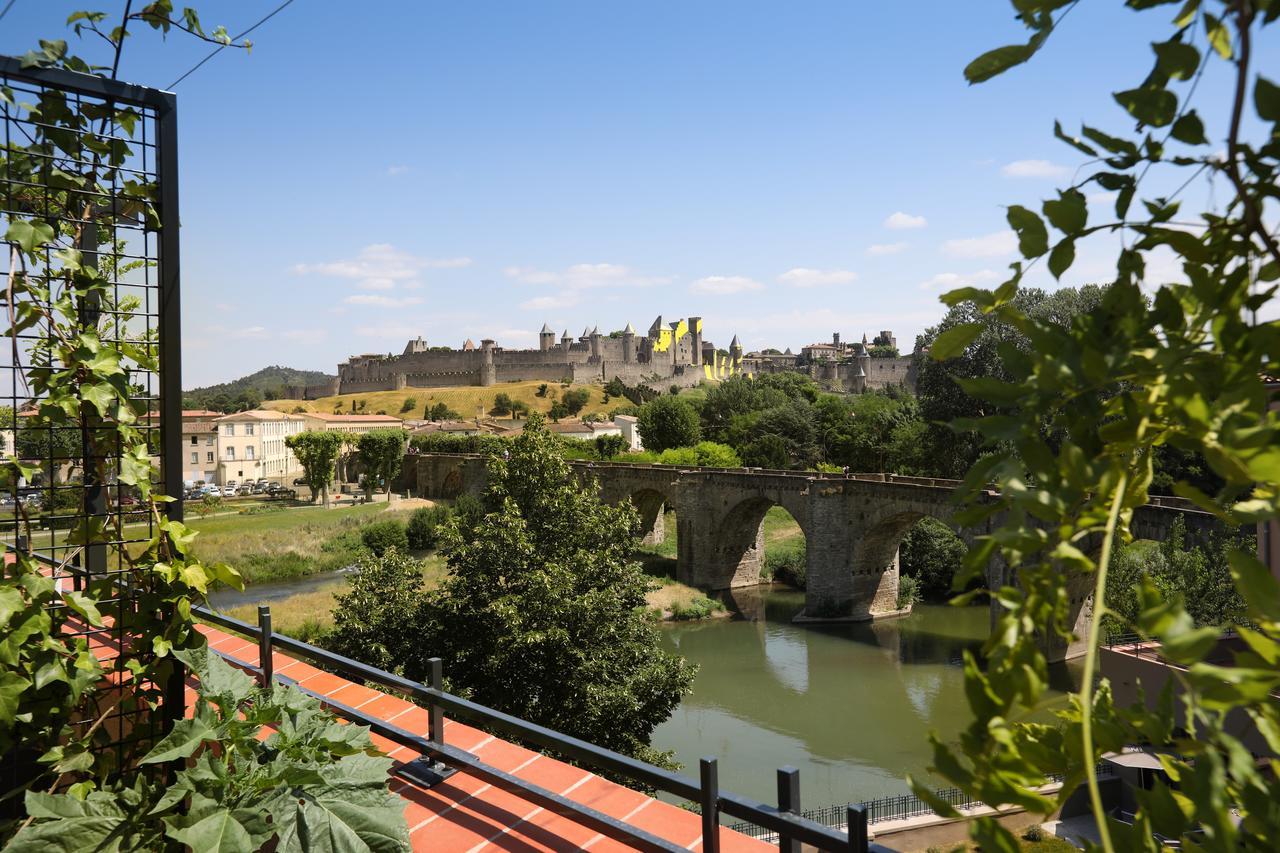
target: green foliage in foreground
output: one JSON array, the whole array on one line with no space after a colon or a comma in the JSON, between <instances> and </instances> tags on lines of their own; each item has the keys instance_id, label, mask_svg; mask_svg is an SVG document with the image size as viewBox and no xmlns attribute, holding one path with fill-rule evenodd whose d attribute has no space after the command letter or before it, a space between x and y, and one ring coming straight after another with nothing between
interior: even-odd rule
<instances>
[{"instance_id":1,"label":"green foliage in foreground","mask_svg":"<svg viewBox=\"0 0 1280 853\"><path fill-rule=\"evenodd\" d=\"M1137 86L1112 95L1138 133L1117 137L1086 125L1078 138L1055 126L1056 136L1089 159L1078 180L1033 210L1016 204L1006 214L1024 260L1011 265L1011 278L993 291L965 287L942 298L1026 336L1028 349L996 348L1006 375L957 377L957 385L985 407L953 427L980 435L986 452L968 471L959 523L996 525L968 554L952 588L961 589L999 556L1014 570L1010 584L992 591L999 615L979 658L967 653L963 677L974 720L953 744L934 739L933 771L976 799L1049 814L1082 783L1087 790L1102 849L1156 851L1158 836L1201 851L1271 851L1280 832L1280 762L1254 760L1233 721L1248 720L1273 754L1280 754L1280 583L1252 553L1233 547L1225 556L1250 626L1238 626L1241 644L1218 655L1220 625L1197 625L1183 591L1166 590L1146 574L1133 583L1130 614L1121 614L1107 593L1118 547L1131 539L1133 512L1148 502L1161 446L1201 455L1220 485L1208 491L1184 477L1173 488L1233 529L1280 517L1280 415L1261 377L1280 375L1280 323L1273 320L1280 269L1280 245L1263 216L1280 176L1280 87L1250 68L1255 58L1276 53L1267 30L1280 15L1280 4L1263 0L1169 3L1134 0L1132 8L1161 7L1158 20L1176 19L1158 41L1137 44L1152 70ZM1099 232L1119 247L1115 281L1096 302L1064 324L1031 315L1018 300L1024 272L1040 262L1057 278L1073 266L1078 245ZM1161 645L1161 655L1179 668L1168 692L1132 707L1118 707L1108 679L1099 677L1099 645L1107 617ZM1100 755L1136 743L1154 747L1164 772L1138 791L1134 822L1122 825L1107 814L1094 769ZM1069 11L1060 0L1014 0L1015 13L1031 32L1029 42L990 50L965 69L971 83L984 80L1031 58ZM1048 706L1045 646L1072 641L1077 608L1092 595L1080 684L1066 708ZM1234 89L1227 126L1208 131L1190 101L1202 67L1224 61ZM1164 185L1187 187L1204 175L1222 189L1211 212L1179 211L1180 199L1157 196L1132 205L1148 169L1165 173ZM963 357L987 325L977 320L956 325L934 339L930 355L941 362ZM1017 840L991 816L973 821L970 833L985 851L1016 851ZM1094 184L1114 193L1114 218L1089 209L1086 194ZM914 779L912 789L945 817L958 813ZM1065 777L1057 796L1036 789L1049 772ZM1158 278L1149 264L1152 251L1176 260ZM1046 709L1056 713L1055 723L1027 722Z\"/></svg>"},{"instance_id":2,"label":"green foliage in foreground","mask_svg":"<svg viewBox=\"0 0 1280 853\"><path fill-rule=\"evenodd\" d=\"M271 843L279 850L409 850L403 800L388 791L388 774L393 761L377 752L365 727L340 723L315 700L293 688L277 684L267 691L204 647L175 654L198 675L199 693L191 718L180 721L142 760L143 766L184 760L171 786L163 787L138 774L131 783L117 781L97 790L81 785L61 794L26 792L27 813L34 819L5 848L12 853L80 853L87 850L166 850L176 844L192 850L252 853ZM273 730L267 738L258 738L265 726Z\"/></svg>"},{"instance_id":3,"label":"green foliage in foreground","mask_svg":"<svg viewBox=\"0 0 1280 853\"><path fill-rule=\"evenodd\" d=\"M415 509L407 523L407 543L409 548L416 551L423 551L436 548L439 541L440 530L452 514L446 506L434 506Z\"/></svg>"},{"instance_id":4,"label":"green foliage in foreground","mask_svg":"<svg viewBox=\"0 0 1280 853\"><path fill-rule=\"evenodd\" d=\"M390 519L367 524L361 531L361 543L375 556L381 556L389 550L394 548L403 551L408 550L409 546L406 524L398 520Z\"/></svg>"}]
</instances>

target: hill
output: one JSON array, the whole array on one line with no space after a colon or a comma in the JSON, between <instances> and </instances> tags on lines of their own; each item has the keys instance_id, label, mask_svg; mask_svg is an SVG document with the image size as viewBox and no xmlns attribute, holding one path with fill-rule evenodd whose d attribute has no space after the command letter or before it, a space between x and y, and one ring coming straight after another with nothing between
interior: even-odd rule
<instances>
[{"instance_id":1,"label":"hill","mask_svg":"<svg viewBox=\"0 0 1280 853\"><path fill-rule=\"evenodd\" d=\"M222 411L237 411L257 407L262 401L282 397L287 386L298 385L313 385L331 381L336 377L319 371L301 370L273 365L241 378L227 382L184 391L184 408L201 408Z\"/></svg>"},{"instance_id":2,"label":"hill","mask_svg":"<svg viewBox=\"0 0 1280 853\"><path fill-rule=\"evenodd\" d=\"M567 390L558 383L544 383L536 381L502 383L488 387L470 386L424 388L410 388L400 391L383 391L340 395L305 401L297 400L274 400L263 403L263 407L280 411L351 412L354 403L358 412L372 414L380 412L404 418L422 418L425 408L442 402L465 418L472 418L491 409L496 395L503 392L514 400L525 402L533 411L548 412L555 399L559 399ZM603 388L597 385L575 385L571 387L590 389L592 397L582 413L603 412L628 402L624 399L614 399L607 405L603 403ZM401 412L407 399L413 399L413 405L409 412ZM544 384L548 385L547 396L538 396L537 391Z\"/></svg>"}]
</instances>

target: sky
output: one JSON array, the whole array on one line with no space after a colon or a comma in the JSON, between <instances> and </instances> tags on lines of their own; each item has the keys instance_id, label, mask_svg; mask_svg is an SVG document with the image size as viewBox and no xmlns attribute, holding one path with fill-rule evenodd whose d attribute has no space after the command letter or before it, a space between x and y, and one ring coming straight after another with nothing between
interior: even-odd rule
<instances>
[{"instance_id":1,"label":"sky","mask_svg":"<svg viewBox=\"0 0 1280 853\"><path fill-rule=\"evenodd\" d=\"M229 380L271 364L332 372L353 353L400 352L413 336L438 346L491 337L507 348L534 347L543 322L577 336L584 326L647 329L655 317L703 316L706 338L723 347L737 333L748 350L894 331L903 350L944 314L938 295L959 285L998 285L1017 252L1004 215L1008 204L1035 206L1071 181L1083 157L1051 135L1055 118L1073 133L1083 120L1115 134L1133 126L1108 93L1138 85L1151 66L1148 42L1168 38L1172 6L1136 14L1115 3L1080 3L1031 63L979 87L965 84L962 67L988 48L1026 39L1006 0L731 2L435 2L296 0L250 36L253 51L225 50L177 86L180 139L184 387ZM120 78L165 89L210 50L182 34L144 31L125 46ZM75 38L62 22L85 1L18 0L0 24L0 53L22 54L42 38ZM1113 269L1115 240L1105 236L1079 251L1077 265L1057 282L1040 268L1027 281L1043 288L1104 281ZM278 5L280 0L199 3L203 23L240 32ZM1215 63L1200 83L1196 102L1210 132L1225 127L1228 81L1224 63ZM1211 208L1228 188L1205 183L1184 192L1184 210ZM1109 198L1091 186L1091 218L1107 216ZM105 59L104 44L72 44L84 55ZM91 7L118 14L124 2L99 0Z\"/></svg>"}]
</instances>

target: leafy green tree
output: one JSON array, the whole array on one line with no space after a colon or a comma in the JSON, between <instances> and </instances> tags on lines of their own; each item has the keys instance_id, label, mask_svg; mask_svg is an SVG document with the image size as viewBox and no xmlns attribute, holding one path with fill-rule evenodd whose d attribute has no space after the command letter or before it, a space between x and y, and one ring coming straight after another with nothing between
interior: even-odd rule
<instances>
[{"instance_id":1,"label":"leafy green tree","mask_svg":"<svg viewBox=\"0 0 1280 853\"><path fill-rule=\"evenodd\" d=\"M493 405L490 410L491 414L500 416L510 414L513 408L513 402L511 397L505 392L499 392L495 397Z\"/></svg>"},{"instance_id":2,"label":"leafy green tree","mask_svg":"<svg viewBox=\"0 0 1280 853\"><path fill-rule=\"evenodd\" d=\"M14 437L16 455L21 459L38 463L47 473L50 483L56 485L59 481L59 475L63 465L73 469L79 466L83 455L82 437L79 430L61 426L56 427L39 423L36 417L19 417Z\"/></svg>"},{"instance_id":3,"label":"leafy green tree","mask_svg":"<svg viewBox=\"0 0 1280 853\"><path fill-rule=\"evenodd\" d=\"M404 552L408 550L409 546L406 523L394 519L389 519L384 521L379 521L368 524L361 528L361 542L375 557L380 557L393 550Z\"/></svg>"},{"instance_id":4,"label":"leafy green tree","mask_svg":"<svg viewBox=\"0 0 1280 853\"><path fill-rule=\"evenodd\" d=\"M461 414L450 408L445 402L439 402L427 408L424 414L427 419L434 422L449 420L456 420L461 418Z\"/></svg>"},{"instance_id":5,"label":"leafy green tree","mask_svg":"<svg viewBox=\"0 0 1280 853\"><path fill-rule=\"evenodd\" d=\"M344 437L341 433L324 430L313 430L286 436L285 443L303 468L304 475L311 492L311 502L315 503L318 494L321 498L324 508L329 508L329 497L328 488L334 477L337 459L344 443Z\"/></svg>"},{"instance_id":6,"label":"leafy green tree","mask_svg":"<svg viewBox=\"0 0 1280 853\"><path fill-rule=\"evenodd\" d=\"M589 389L583 388L567 390L562 397L563 404L569 415L577 415L590 402L591 396Z\"/></svg>"},{"instance_id":7,"label":"leafy green tree","mask_svg":"<svg viewBox=\"0 0 1280 853\"><path fill-rule=\"evenodd\" d=\"M961 523L992 522L992 531L967 555L956 586L982 574L993 555L1008 561L1015 581L1000 588L995 623L980 661L967 654L963 678L974 720L951 745L934 738L933 771L976 799L1050 813L1083 782L1103 851L1156 849L1156 839L1213 851L1271 850L1280 831L1280 778L1253 759L1232 720L1248 718L1276 752L1280 733L1280 583L1252 552L1233 546L1225 557L1249 621L1238 647L1219 643L1219 625L1198 626L1183 595L1168 595L1147 575L1134 584L1132 620L1118 616L1106 591L1118 548L1131 537L1133 512L1148 502L1158 447L1168 444L1201 455L1223 484L1212 495L1183 480L1172 488L1232 528L1280 518L1280 416L1261 377L1280 375L1280 323L1259 320L1274 315L1280 244L1264 215L1280 176L1280 87L1252 68L1258 58L1276 53L1266 39L1280 6L1264 0L1183 3L1162 39L1139 44L1155 54L1147 77L1112 96L1136 131L1119 136L1085 125L1077 137L1056 124L1055 135L1089 159L1075 182L1034 209L1014 204L1006 212L1023 260L1011 265L1011 278L992 291L964 287L941 298L971 317L936 335L930 356L944 362L967 352L991 321L1024 334L1031 346L1001 351L1002 376L960 376L956 384L979 407L978 418L954 426L979 435L985 452L967 473ZM1055 278L1074 266L1078 245L1102 233L1118 248L1115 283L1068 324L1033 315L1019 297L1025 271L1042 260ZM1103 622L1110 617L1160 646L1160 656L1176 667L1176 695L1120 708L1099 666ZM1133 817L1125 825L1110 819L1094 769L1102 753L1141 743L1159 755L1162 768L1137 795ZM965 68L969 82L981 82L1027 60L1058 30L1071 6L1058 0L1013 0L1016 16L1031 32L1028 42L989 50ZM1091 597L1079 687L1051 725L1027 719L1046 708L1046 647L1068 643L1085 594ZM1209 131L1193 100L1203 70L1225 61L1232 92L1207 115L1226 127ZM991 816L971 822L971 834L984 850L1017 850L1017 840ZM1182 190L1204 177L1220 187L1212 211L1180 212ZM1143 178L1157 168L1178 191L1135 201ZM1090 211L1085 193L1095 185L1114 193L1114 216ZM1066 779L1057 797L1037 791L1034 784L1051 772ZM947 816L957 815L915 779L912 787ZM1158 275L1149 263L1153 251L1172 255ZM1168 4L1134 0L1135 10Z\"/></svg>"},{"instance_id":8,"label":"leafy green tree","mask_svg":"<svg viewBox=\"0 0 1280 853\"><path fill-rule=\"evenodd\" d=\"M357 454L368 475L376 482L381 479L385 492L389 496L394 482L400 471L408 438L405 430L398 428L373 430L360 435L357 441Z\"/></svg>"},{"instance_id":9,"label":"leafy green tree","mask_svg":"<svg viewBox=\"0 0 1280 853\"><path fill-rule=\"evenodd\" d=\"M552 403L549 412L549 417L553 422L557 422L561 419L568 416L569 412L562 402L558 400Z\"/></svg>"},{"instance_id":10,"label":"leafy green tree","mask_svg":"<svg viewBox=\"0 0 1280 853\"><path fill-rule=\"evenodd\" d=\"M925 518L912 527L904 537L899 549L900 571L903 576L910 576L917 581L920 598L927 601L945 601L952 596L952 578L964 559L967 549L957 535L945 524L933 518Z\"/></svg>"},{"instance_id":11,"label":"leafy green tree","mask_svg":"<svg viewBox=\"0 0 1280 853\"><path fill-rule=\"evenodd\" d=\"M436 547L439 540L440 530L448 521L451 515L449 509L444 506L419 507L411 515L406 528L408 547L416 551L428 550Z\"/></svg>"},{"instance_id":12,"label":"leafy green tree","mask_svg":"<svg viewBox=\"0 0 1280 853\"><path fill-rule=\"evenodd\" d=\"M811 405L804 399L794 400L754 413L735 417L728 431L728 443L739 450L745 464L763 467L811 468L819 461L821 453Z\"/></svg>"},{"instance_id":13,"label":"leafy green tree","mask_svg":"<svg viewBox=\"0 0 1280 853\"><path fill-rule=\"evenodd\" d=\"M576 480L539 415L534 414L511 446L509 458L491 457L482 514L462 514L444 536L451 574L430 600L417 648L444 657L446 677L472 699L605 747L648 760L671 762L648 745L653 728L666 719L692 683L695 668L664 650L655 624L645 613L645 595L651 584L634 557L636 513L629 503L613 507L600 501L595 483Z\"/></svg>"},{"instance_id":14,"label":"leafy green tree","mask_svg":"<svg viewBox=\"0 0 1280 853\"><path fill-rule=\"evenodd\" d=\"M698 413L687 400L677 397L656 397L642 406L637 417L637 427L646 451L660 452L669 448L692 446L700 440L701 434Z\"/></svg>"},{"instance_id":15,"label":"leafy green tree","mask_svg":"<svg viewBox=\"0 0 1280 853\"><path fill-rule=\"evenodd\" d=\"M404 414L413 411L416 407L416 398L409 396L411 397L406 397L401 406L400 410L400 414Z\"/></svg>"},{"instance_id":16,"label":"leafy green tree","mask_svg":"<svg viewBox=\"0 0 1280 853\"><path fill-rule=\"evenodd\" d=\"M335 652L386 670L420 678L425 674L418 662L422 657L421 621L426 600L422 562L410 556L402 549L392 549L380 555L366 554L357 561L357 570L349 574L345 591L337 594L333 610L334 626L323 638L323 646Z\"/></svg>"}]
</instances>

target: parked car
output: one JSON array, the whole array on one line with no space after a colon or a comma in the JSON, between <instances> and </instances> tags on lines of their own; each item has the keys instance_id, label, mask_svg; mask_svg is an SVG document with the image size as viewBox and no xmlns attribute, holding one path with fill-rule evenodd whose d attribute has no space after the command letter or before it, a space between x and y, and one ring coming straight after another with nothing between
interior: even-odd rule
<instances>
[{"instance_id":1,"label":"parked car","mask_svg":"<svg viewBox=\"0 0 1280 853\"><path fill-rule=\"evenodd\" d=\"M265 494L267 490L267 484L263 482L255 482L250 488L250 494Z\"/></svg>"},{"instance_id":2,"label":"parked car","mask_svg":"<svg viewBox=\"0 0 1280 853\"><path fill-rule=\"evenodd\" d=\"M221 488L216 485L211 484L204 487L201 492L200 497L222 497L223 495Z\"/></svg>"},{"instance_id":3,"label":"parked car","mask_svg":"<svg viewBox=\"0 0 1280 853\"><path fill-rule=\"evenodd\" d=\"M139 504L139 500L135 497L131 495L120 495L117 501L117 504L122 507L135 506Z\"/></svg>"},{"instance_id":4,"label":"parked car","mask_svg":"<svg viewBox=\"0 0 1280 853\"><path fill-rule=\"evenodd\" d=\"M307 485L307 481L305 477L301 477L293 479L293 486L303 486Z\"/></svg>"},{"instance_id":5,"label":"parked car","mask_svg":"<svg viewBox=\"0 0 1280 853\"><path fill-rule=\"evenodd\" d=\"M270 494L273 499L279 499L283 500L290 499L296 499L298 495L297 491L293 489L282 487Z\"/></svg>"}]
</instances>

